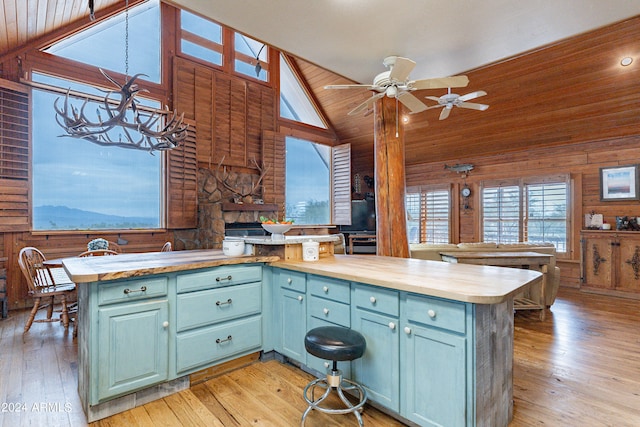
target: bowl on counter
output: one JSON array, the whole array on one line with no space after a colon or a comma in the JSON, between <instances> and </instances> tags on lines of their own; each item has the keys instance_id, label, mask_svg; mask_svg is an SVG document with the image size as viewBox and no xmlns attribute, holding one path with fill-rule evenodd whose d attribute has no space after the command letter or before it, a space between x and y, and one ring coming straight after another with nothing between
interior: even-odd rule
<instances>
[{"instance_id":1,"label":"bowl on counter","mask_svg":"<svg viewBox=\"0 0 640 427\"><path fill-rule=\"evenodd\" d=\"M294 224L272 224L262 223L261 225L267 232L271 233L271 240L284 240L284 234L292 228Z\"/></svg>"},{"instance_id":2,"label":"bowl on counter","mask_svg":"<svg viewBox=\"0 0 640 427\"><path fill-rule=\"evenodd\" d=\"M243 240L235 239L224 239L222 243L222 247L224 255L229 256L240 256L244 255L245 249L245 243Z\"/></svg>"}]
</instances>

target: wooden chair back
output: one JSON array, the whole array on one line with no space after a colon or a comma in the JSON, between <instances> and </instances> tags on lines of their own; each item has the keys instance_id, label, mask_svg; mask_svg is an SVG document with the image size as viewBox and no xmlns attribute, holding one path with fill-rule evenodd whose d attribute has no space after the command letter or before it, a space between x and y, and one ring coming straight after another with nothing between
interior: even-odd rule
<instances>
[{"instance_id":1,"label":"wooden chair back","mask_svg":"<svg viewBox=\"0 0 640 427\"><path fill-rule=\"evenodd\" d=\"M121 246L115 242L109 241L108 242L108 249L117 253L121 253L123 252Z\"/></svg>"},{"instance_id":2,"label":"wooden chair back","mask_svg":"<svg viewBox=\"0 0 640 427\"><path fill-rule=\"evenodd\" d=\"M39 292L54 285L55 283L49 269L43 264L46 259L43 253L35 247L24 247L19 251L18 263L22 272L26 279L28 284L30 294L38 293Z\"/></svg>"},{"instance_id":3,"label":"wooden chair back","mask_svg":"<svg viewBox=\"0 0 640 427\"><path fill-rule=\"evenodd\" d=\"M99 249L95 250L92 250L86 251L80 254L79 257L105 256L118 255L119 253L113 250L107 249Z\"/></svg>"},{"instance_id":4,"label":"wooden chair back","mask_svg":"<svg viewBox=\"0 0 640 427\"><path fill-rule=\"evenodd\" d=\"M161 251L162 252L168 252L172 251L172 246L171 242L167 242L162 246Z\"/></svg>"}]
</instances>

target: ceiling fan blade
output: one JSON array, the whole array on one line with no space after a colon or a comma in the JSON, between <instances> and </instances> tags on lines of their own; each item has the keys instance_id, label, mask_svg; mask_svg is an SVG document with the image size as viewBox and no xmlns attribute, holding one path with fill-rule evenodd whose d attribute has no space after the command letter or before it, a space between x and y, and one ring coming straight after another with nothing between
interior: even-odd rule
<instances>
[{"instance_id":1,"label":"ceiling fan blade","mask_svg":"<svg viewBox=\"0 0 640 427\"><path fill-rule=\"evenodd\" d=\"M441 78L437 78L418 80L408 83L411 87L418 90L425 89L437 89L441 88L464 87L468 86L469 78L465 75L460 75L458 76L447 77Z\"/></svg>"},{"instance_id":2,"label":"ceiling fan blade","mask_svg":"<svg viewBox=\"0 0 640 427\"><path fill-rule=\"evenodd\" d=\"M462 102L457 105L458 107L471 109L483 111L489 108L489 105L485 104Z\"/></svg>"},{"instance_id":3,"label":"ceiling fan blade","mask_svg":"<svg viewBox=\"0 0 640 427\"><path fill-rule=\"evenodd\" d=\"M424 111L428 108L425 104L413 95L408 92L401 92L397 97L398 100L409 109L411 114L412 114Z\"/></svg>"},{"instance_id":4,"label":"ceiling fan blade","mask_svg":"<svg viewBox=\"0 0 640 427\"><path fill-rule=\"evenodd\" d=\"M395 57L395 63L393 66L389 75L389 80L394 81L402 82L406 81L410 73L414 68L416 66L415 62L407 58L399 57Z\"/></svg>"},{"instance_id":5,"label":"ceiling fan blade","mask_svg":"<svg viewBox=\"0 0 640 427\"><path fill-rule=\"evenodd\" d=\"M484 91L481 90L479 91L472 92L461 96L460 95L458 99L464 102L464 101L468 101L488 94Z\"/></svg>"},{"instance_id":6,"label":"ceiling fan blade","mask_svg":"<svg viewBox=\"0 0 640 427\"><path fill-rule=\"evenodd\" d=\"M431 96L425 96L426 99L428 99L432 100L436 102L440 102L440 98L439 97Z\"/></svg>"},{"instance_id":7,"label":"ceiling fan blade","mask_svg":"<svg viewBox=\"0 0 640 427\"><path fill-rule=\"evenodd\" d=\"M443 120L447 118L449 115L451 111L451 108L444 108L441 113L439 117L439 120Z\"/></svg>"},{"instance_id":8,"label":"ceiling fan blade","mask_svg":"<svg viewBox=\"0 0 640 427\"><path fill-rule=\"evenodd\" d=\"M349 112L348 115L355 115L366 109L376 100L386 95L383 91L383 93L379 93L374 95L370 98L365 101Z\"/></svg>"},{"instance_id":9,"label":"ceiling fan blade","mask_svg":"<svg viewBox=\"0 0 640 427\"><path fill-rule=\"evenodd\" d=\"M376 87L371 85L359 84L346 84L344 85L328 85L324 86L324 89L359 89L363 88L370 89L375 89Z\"/></svg>"},{"instance_id":10,"label":"ceiling fan blade","mask_svg":"<svg viewBox=\"0 0 640 427\"><path fill-rule=\"evenodd\" d=\"M444 107L444 105L438 104L439 105L435 105L429 106L428 105L427 110L430 109L439 108Z\"/></svg>"}]
</instances>

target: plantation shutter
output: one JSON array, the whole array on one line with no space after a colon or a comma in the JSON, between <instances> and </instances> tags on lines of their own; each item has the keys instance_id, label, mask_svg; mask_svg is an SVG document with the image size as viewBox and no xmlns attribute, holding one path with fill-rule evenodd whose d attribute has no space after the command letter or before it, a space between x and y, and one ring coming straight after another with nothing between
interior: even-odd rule
<instances>
[{"instance_id":1,"label":"plantation shutter","mask_svg":"<svg viewBox=\"0 0 640 427\"><path fill-rule=\"evenodd\" d=\"M167 229L197 228L197 203L198 191L197 184L196 121L184 119L184 123L188 125L188 136L179 146L167 152Z\"/></svg>"},{"instance_id":2,"label":"plantation shutter","mask_svg":"<svg viewBox=\"0 0 640 427\"><path fill-rule=\"evenodd\" d=\"M285 135L276 132L264 130L262 136L262 156L265 167L269 169L262 181L263 187L263 199L265 203L272 203L277 205L277 214L280 218L284 217L286 176L286 150Z\"/></svg>"},{"instance_id":3,"label":"plantation shutter","mask_svg":"<svg viewBox=\"0 0 640 427\"><path fill-rule=\"evenodd\" d=\"M553 242L557 250L562 252L566 251L567 209L567 184L563 182L559 183L552 183L530 184L526 185L526 201L525 206L526 212L523 232L525 241L538 243Z\"/></svg>"},{"instance_id":4,"label":"plantation shutter","mask_svg":"<svg viewBox=\"0 0 640 427\"><path fill-rule=\"evenodd\" d=\"M508 243L516 243L520 241L520 189L518 185L510 186L484 187L482 191L483 239L484 242Z\"/></svg>"},{"instance_id":5,"label":"plantation shutter","mask_svg":"<svg viewBox=\"0 0 640 427\"><path fill-rule=\"evenodd\" d=\"M30 94L29 89L22 85L9 81L0 79L0 232L29 231L31 219L29 201L29 177L30 155L29 149L30 133L30 119L29 114Z\"/></svg>"},{"instance_id":6,"label":"plantation shutter","mask_svg":"<svg viewBox=\"0 0 640 427\"><path fill-rule=\"evenodd\" d=\"M350 144L345 144L332 148L332 208L332 222L336 225L351 225L351 157Z\"/></svg>"},{"instance_id":7,"label":"plantation shutter","mask_svg":"<svg viewBox=\"0 0 640 427\"><path fill-rule=\"evenodd\" d=\"M450 191L447 189L421 189L406 193L405 202L407 214L407 225L408 239L409 243L450 243Z\"/></svg>"}]
</instances>

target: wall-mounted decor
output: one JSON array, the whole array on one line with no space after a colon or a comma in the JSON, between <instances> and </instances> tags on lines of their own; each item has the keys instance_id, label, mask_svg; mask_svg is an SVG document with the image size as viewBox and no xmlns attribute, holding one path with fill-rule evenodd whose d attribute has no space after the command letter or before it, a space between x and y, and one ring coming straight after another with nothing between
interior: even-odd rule
<instances>
[{"instance_id":1,"label":"wall-mounted decor","mask_svg":"<svg viewBox=\"0 0 640 427\"><path fill-rule=\"evenodd\" d=\"M639 185L638 172L638 165L623 166L600 168L600 201L635 200L640 200L638 190Z\"/></svg>"}]
</instances>

